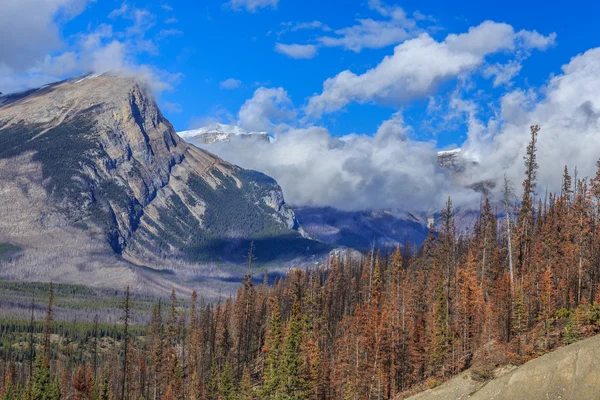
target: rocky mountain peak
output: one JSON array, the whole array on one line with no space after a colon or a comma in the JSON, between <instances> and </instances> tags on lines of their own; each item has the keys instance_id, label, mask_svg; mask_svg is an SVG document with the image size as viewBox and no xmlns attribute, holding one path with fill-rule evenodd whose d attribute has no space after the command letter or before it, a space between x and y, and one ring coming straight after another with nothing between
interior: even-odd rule
<instances>
[{"instance_id":1,"label":"rocky mountain peak","mask_svg":"<svg viewBox=\"0 0 600 400\"><path fill-rule=\"evenodd\" d=\"M284 201L280 187L273 179L255 171L244 170L181 140L159 109L146 85L130 77L110 74L67 80L25 92L0 97L0 186L3 190L0 207L12 215L19 214L14 204L19 201L21 219L0 221L0 242L14 243L24 249L25 256L42 260L52 258L66 264L72 260L62 260L49 236L63 238L63 246L80 254L81 259L91 263L99 253L116 255L126 262L158 269L171 269L174 261L190 265L212 261L241 263L250 241L255 240L259 255L265 261L283 256L297 256L318 243L304 238L294 214ZM36 279L57 279L58 271L51 268ZM18 263L5 271L5 275L21 273ZM18 164L19 174L7 172Z\"/></svg>"}]
</instances>

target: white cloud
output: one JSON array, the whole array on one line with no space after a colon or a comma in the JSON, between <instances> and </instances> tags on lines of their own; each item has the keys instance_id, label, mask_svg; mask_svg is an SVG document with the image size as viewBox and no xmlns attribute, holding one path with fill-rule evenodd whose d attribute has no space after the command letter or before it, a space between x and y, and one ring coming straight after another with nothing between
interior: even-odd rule
<instances>
[{"instance_id":1,"label":"white cloud","mask_svg":"<svg viewBox=\"0 0 600 400\"><path fill-rule=\"evenodd\" d=\"M383 3L379 0L369 0L369 7L385 18L385 20L365 19L357 19L358 24L348 27L336 30L334 32L336 36L323 36L317 39L321 45L328 47L341 47L355 52L359 52L365 48L382 48L391 45L400 43L418 34L421 30L417 28L416 21L408 17L403 9L397 6L389 6Z\"/></svg>"},{"instance_id":2,"label":"white cloud","mask_svg":"<svg viewBox=\"0 0 600 400\"><path fill-rule=\"evenodd\" d=\"M540 34L536 31L530 31L522 30L517 33L517 38L523 42L525 48L534 48L540 50L545 50L550 47L556 44L556 33L552 33L547 36Z\"/></svg>"},{"instance_id":3,"label":"white cloud","mask_svg":"<svg viewBox=\"0 0 600 400\"><path fill-rule=\"evenodd\" d=\"M74 17L85 9L87 1L83 0L21 0L4 2L0 8L0 65L5 71L22 72L43 62L47 54L62 47L63 43L61 39L58 26L55 21L59 18L66 20Z\"/></svg>"},{"instance_id":4,"label":"white cloud","mask_svg":"<svg viewBox=\"0 0 600 400\"><path fill-rule=\"evenodd\" d=\"M289 22L283 22L280 24L284 27L276 35L280 36L288 32L294 32L302 30L314 30L319 29L323 31L331 31L331 28L321 22L321 21L316 20L309 22L295 22L297 23Z\"/></svg>"},{"instance_id":5,"label":"white cloud","mask_svg":"<svg viewBox=\"0 0 600 400\"><path fill-rule=\"evenodd\" d=\"M409 129L404 124L401 114L397 113L388 120L383 122L374 136L353 134L336 138L324 128L316 126L289 129L279 134L273 143L255 142L250 148L245 141L233 141L229 143L210 145L209 150L240 166L259 170L275 178L282 187L287 203L299 205L331 206L346 210L380 209L409 210L439 209L448 194L452 192L457 204L475 196L471 191L453 188L447 172L440 169L436 163L437 155L434 142L420 142L409 140L407 133Z\"/></svg>"},{"instance_id":6,"label":"white cloud","mask_svg":"<svg viewBox=\"0 0 600 400\"><path fill-rule=\"evenodd\" d=\"M319 43L327 47L335 47L339 46L355 52L359 52L364 48L380 48L395 44L400 43L407 39L415 36L419 31L414 20L408 17L402 8L396 6L390 7L385 5L379 1L370 1L369 6L380 14L388 19L384 20L364 19L358 19L358 24L353 26L336 30L333 32L338 36L325 36L318 38Z\"/></svg>"},{"instance_id":7,"label":"white cloud","mask_svg":"<svg viewBox=\"0 0 600 400\"><path fill-rule=\"evenodd\" d=\"M310 98L306 111L308 115L317 116L339 110L351 102L374 102L379 104L398 105L414 99L430 95L442 82L474 70L482 64L487 55L503 51L513 51L519 46L531 46L534 42L521 43L522 32L515 34L514 29L508 24L486 21L478 26L470 28L467 33L448 35L443 42L434 41L426 32L395 47L393 55L385 57L380 64L360 75L346 70L324 82L322 93Z\"/></svg>"},{"instance_id":8,"label":"white cloud","mask_svg":"<svg viewBox=\"0 0 600 400\"><path fill-rule=\"evenodd\" d=\"M276 51L283 54L287 55L289 57L297 59L311 59L317 55L317 46L310 44L289 44L277 43L275 47Z\"/></svg>"},{"instance_id":9,"label":"white cloud","mask_svg":"<svg viewBox=\"0 0 600 400\"><path fill-rule=\"evenodd\" d=\"M225 4L227 4L234 10L238 11L244 9L250 12L255 12L262 8L276 8L279 0L232 0Z\"/></svg>"},{"instance_id":10,"label":"white cloud","mask_svg":"<svg viewBox=\"0 0 600 400\"><path fill-rule=\"evenodd\" d=\"M409 18L403 9L397 6L389 6L378 0L371 0L368 7L385 19L362 18L357 20L355 25L335 30L330 34L324 35L316 38L316 44L301 44L285 45L280 43L276 44L276 50L295 58L311 58L317 55L317 48L322 47L341 47L358 53L366 48L381 48L402 42L415 36L423 30L416 25L416 18ZM287 32L308 29L319 29L325 32L331 32L331 28L320 21L316 20L311 22L294 23L290 22L281 23L284 27L277 35L281 35ZM422 21L430 19L426 15L418 14Z\"/></svg>"},{"instance_id":11,"label":"white cloud","mask_svg":"<svg viewBox=\"0 0 600 400\"><path fill-rule=\"evenodd\" d=\"M481 160L481 168L475 171L481 177L500 180L505 171L517 185L524 177L523 157L529 137L529 127L536 124L540 125L538 148L539 179L538 190L543 194L546 189L553 191L560 189L562 170L565 165L569 165L571 172L577 166L580 178L595 175L597 161L600 156L598 150L600 143L600 48L595 48L573 58L562 69L562 74L551 78L546 86L540 89L539 93L535 91L514 90L503 97L499 114L496 118L484 123L480 121L470 121L469 127L480 126L470 130L468 139L464 146L466 151Z\"/></svg>"},{"instance_id":12,"label":"white cloud","mask_svg":"<svg viewBox=\"0 0 600 400\"><path fill-rule=\"evenodd\" d=\"M496 63L486 66L483 71L483 75L487 78L494 77L493 86L497 87L504 84L509 85L514 77L518 75L522 68L521 63L515 60L510 60L509 62L504 64Z\"/></svg>"},{"instance_id":13,"label":"white cloud","mask_svg":"<svg viewBox=\"0 0 600 400\"><path fill-rule=\"evenodd\" d=\"M126 15L129 10L129 5L125 2L123 2L119 8L113 10L108 16L110 19L114 19Z\"/></svg>"},{"instance_id":14,"label":"white cloud","mask_svg":"<svg viewBox=\"0 0 600 400\"><path fill-rule=\"evenodd\" d=\"M111 14L113 18L124 18L132 23L122 31L114 31L113 26L109 24L101 24L84 33L80 33L69 38L68 43L63 43L58 35L62 23L85 8L86 2L81 0L25 0L17 2L10 2L0 14L0 91L7 92L38 86L83 72L104 72L112 70L135 74L147 80L151 88L158 92L172 89L182 78L181 74L173 74L139 62L138 55L145 53L152 55L158 55L158 46L145 36L154 24L155 17L148 11L129 6L125 3ZM20 18L20 27L28 27L28 33L16 35L20 31L12 25ZM15 30L7 35L2 32L6 28ZM3 19L12 16L12 21L7 24ZM12 37L12 44L2 39ZM12 54L6 60L2 57L6 54ZM15 42L20 48L12 48ZM31 9L36 9L37 13L31 13Z\"/></svg>"},{"instance_id":15,"label":"white cloud","mask_svg":"<svg viewBox=\"0 0 600 400\"><path fill-rule=\"evenodd\" d=\"M147 10L143 9L134 8L130 11L122 16L135 22L130 26L126 29L126 34L130 36L138 36L143 37L155 24L156 20L156 16Z\"/></svg>"},{"instance_id":16,"label":"white cloud","mask_svg":"<svg viewBox=\"0 0 600 400\"><path fill-rule=\"evenodd\" d=\"M294 118L296 114L293 108L293 105L286 91L282 88L270 88L260 87L254 92L253 97L245 102L238 113L239 125L243 128L249 131L267 131L272 132L277 129L279 124L290 120Z\"/></svg>"},{"instance_id":17,"label":"white cloud","mask_svg":"<svg viewBox=\"0 0 600 400\"><path fill-rule=\"evenodd\" d=\"M316 20L315 20L311 22L306 22L298 23L292 26L289 30L292 31L304 30L317 29L322 29L326 30L330 29L320 21Z\"/></svg>"},{"instance_id":18,"label":"white cloud","mask_svg":"<svg viewBox=\"0 0 600 400\"><path fill-rule=\"evenodd\" d=\"M242 81L232 78L230 78L220 82L220 88L229 90L238 88L242 85Z\"/></svg>"},{"instance_id":19,"label":"white cloud","mask_svg":"<svg viewBox=\"0 0 600 400\"><path fill-rule=\"evenodd\" d=\"M360 19L358 24L351 27L341 29L334 31L338 36L324 36L317 39L323 46L330 47L341 47L355 52L359 52L364 48L380 48L399 43L413 36L413 33L408 30L394 21L378 21L371 19Z\"/></svg>"}]
</instances>

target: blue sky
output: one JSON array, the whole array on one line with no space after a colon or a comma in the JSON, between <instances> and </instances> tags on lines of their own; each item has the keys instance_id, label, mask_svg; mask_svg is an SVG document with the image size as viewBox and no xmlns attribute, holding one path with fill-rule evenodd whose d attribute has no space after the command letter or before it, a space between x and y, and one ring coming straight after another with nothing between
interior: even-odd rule
<instances>
[{"instance_id":1,"label":"blue sky","mask_svg":"<svg viewBox=\"0 0 600 400\"><path fill-rule=\"evenodd\" d=\"M179 29L183 34L169 37L160 43L160 54L141 59L164 70L185 75L180 83L172 92L162 94L163 99L181 105L181 112L164 111L178 130L194 127L200 118L214 116L228 123L226 112L234 115L258 86L283 87L296 106L302 106L308 97L321 91L324 80L346 69L358 73L376 65L393 51L394 44L375 49L364 48L359 53L341 47L321 48L313 59L294 59L273 50L277 43L315 43L315 38L327 33L319 29L307 29L283 32L287 25L318 21L334 30L356 25L358 18L386 19L370 8L367 1L292 1L280 0L275 7L269 6L249 12L242 7L237 11L219 1L197 1L146 2L142 7L157 15L156 24L148 34L156 33L163 29ZM589 1L583 14L579 7L563 7L560 2L536 1L476 2L406 1L388 5L399 5L409 16L417 11L430 17L421 24L435 39L441 40L450 33L462 33L486 20L509 23L516 29L536 30L542 34L557 33L556 45L543 52L535 52L524 62L522 72L513 79L513 85L523 87L541 85L573 56L599 44L597 22L593 15L600 15L600 6ZM334 135L357 133L374 133L378 125L400 107L396 105L376 106L368 104L352 104L343 110L323 117L319 122L329 128ZM428 99L424 98L402 105L406 120L415 123L415 137L423 139L436 139L440 148L463 142L466 128L455 125L438 130L418 129ZM120 2L104 1L93 5L64 29L67 36L83 30L90 21L102 21ZM475 77L477 88L486 91L492 102L501 95L507 87L493 89L489 79ZM220 83L230 78L240 80L242 85L236 90L222 90ZM448 82L439 92L453 90L452 82ZM178 22L165 25L165 20L174 17ZM170 12L162 8L166 4L174 9Z\"/></svg>"},{"instance_id":2,"label":"blue sky","mask_svg":"<svg viewBox=\"0 0 600 400\"><path fill-rule=\"evenodd\" d=\"M390 207L387 201L372 200L393 198L399 186L408 194L407 205L438 204L448 193L447 177L435 169L435 150L458 147L481 164L476 179L507 173L517 181L522 173L522 154L529 124L543 124L540 163L544 170L539 179L551 188L564 165L576 163L582 173L592 174L597 156L600 118L600 28L597 23L600 5L592 0L568 3L552 1L450 2L431 0L394 2L381 0L347 1L235 0L179 1L47 0L11 1L0 15L0 93L30 87L88 71L125 70L149 79L163 111L179 132L215 121L237 124L248 130L266 130L283 138L278 144L263 151L260 163L255 161L256 147L250 155L214 147L212 151L235 163L267 172L278 180L293 203L334 205L341 208ZM305 158L293 158L300 148ZM296 168L289 168L289 160L296 160ZM311 158L308 153L319 153L321 158ZM304 184L297 177L306 176Z\"/></svg>"},{"instance_id":3,"label":"blue sky","mask_svg":"<svg viewBox=\"0 0 600 400\"><path fill-rule=\"evenodd\" d=\"M375 66L401 42L392 40L386 45L352 51L342 46L317 48L318 54L310 59L294 59L274 50L277 44L315 44L323 36L338 36L333 31L357 25L358 18L384 22L390 20L366 1L318 1L258 0L246 2L240 0L238 5L219 1L161 1L129 2L104 0L85 3L85 9L72 19L58 24L63 43L57 50L65 51L83 34L90 34L103 24L110 24L115 32L125 32L136 23L131 15L136 9L144 11L142 26L144 39L153 42L154 51L136 53L135 62L181 76L171 89L159 94L165 113L178 131L199 125L206 118L216 118L228 123L258 87L283 87L296 108L301 108L310 96L321 91L325 80L344 70L349 70L357 74ZM594 16L600 14L600 5L592 1L579 3L581 7L565 7L562 2L532 1L478 2L474 1L452 2L426 0L382 3L386 7L400 7L408 18L414 18L418 29L441 41L450 33L462 33L486 20L509 23L516 30L535 30L544 36L556 32L556 44L543 51L533 51L522 63L522 69L508 87L539 87L573 56L599 44L598 27ZM381 105L352 103L342 109L312 121L328 128L334 136L355 133L373 134L380 123L401 108L406 120L413 125L415 139L436 140L440 148L462 143L467 129L458 122L444 126L423 126L422 121L431 122L430 116L424 115L429 95L406 102ZM506 84L493 89L490 79L474 73L471 79L484 103L495 102L507 89ZM445 95L456 88L452 79L448 79L435 94L442 102ZM223 89L220 84L228 79L240 81L236 89ZM511 56L503 52L487 59L507 60ZM296 29L311 22L322 27Z\"/></svg>"}]
</instances>

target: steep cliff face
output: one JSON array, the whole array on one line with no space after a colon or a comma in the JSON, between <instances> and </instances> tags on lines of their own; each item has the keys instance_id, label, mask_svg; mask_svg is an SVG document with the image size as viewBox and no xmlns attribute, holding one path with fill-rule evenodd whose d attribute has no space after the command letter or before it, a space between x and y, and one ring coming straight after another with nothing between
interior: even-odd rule
<instances>
[{"instance_id":1,"label":"steep cliff face","mask_svg":"<svg viewBox=\"0 0 600 400\"><path fill-rule=\"evenodd\" d=\"M3 217L0 223L0 243L10 243L22 247L21 261L34 252L42 264L47 257L38 254L58 252L49 237L64 237L59 249L71 248L71 242L80 243L73 250L92 263L100 255L117 255L120 260L157 269L173 269L173 265L211 261L240 263L250 241L254 240L263 261L300 256L312 250L320 251L320 243L303 238L294 214L284 201L280 188L274 180L257 172L244 170L182 141L161 113L151 95L143 85L131 78L107 74L60 82L39 89L0 98L0 208ZM17 256L3 275L19 272ZM69 256L65 253L62 263L70 264ZM86 257L81 247L91 246Z\"/></svg>"}]
</instances>

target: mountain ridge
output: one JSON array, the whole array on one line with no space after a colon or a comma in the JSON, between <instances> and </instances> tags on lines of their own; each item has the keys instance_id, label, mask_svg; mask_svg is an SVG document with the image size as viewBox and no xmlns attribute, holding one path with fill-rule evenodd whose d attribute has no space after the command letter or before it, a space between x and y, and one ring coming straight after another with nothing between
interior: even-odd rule
<instances>
[{"instance_id":1,"label":"mountain ridge","mask_svg":"<svg viewBox=\"0 0 600 400\"><path fill-rule=\"evenodd\" d=\"M146 86L133 78L114 74L104 74L62 81L29 91L1 97L0 102L0 179L4 194L0 209L10 217L0 223L0 241L20 246L24 250L8 261L2 277L66 281L78 271L103 270L102 264L114 263L119 269L116 280L140 282L140 274L164 288L167 275L159 274L149 278L145 272L167 272L175 274L182 284L205 271L201 265L240 265L251 241L255 241L257 256L264 262L275 260L286 261L326 252L327 248L318 242L306 238L293 212L285 202L279 185L270 177L255 171L245 170L184 142L161 113ZM78 254L73 262L64 260L56 246ZM221 273L220 268L212 266L212 275ZM32 273L24 274L22 268L29 268Z\"/></svg>"}]
</instances>

